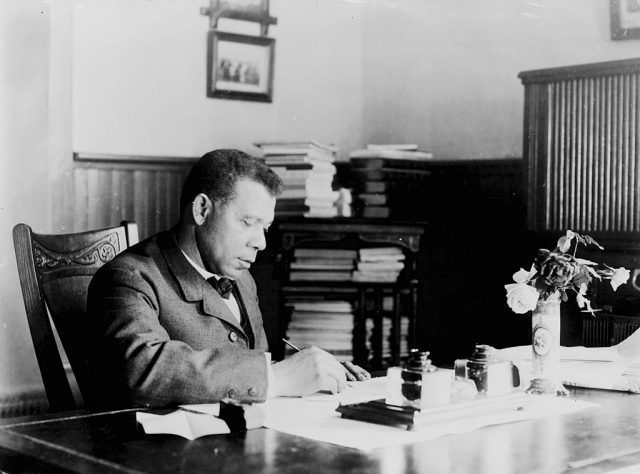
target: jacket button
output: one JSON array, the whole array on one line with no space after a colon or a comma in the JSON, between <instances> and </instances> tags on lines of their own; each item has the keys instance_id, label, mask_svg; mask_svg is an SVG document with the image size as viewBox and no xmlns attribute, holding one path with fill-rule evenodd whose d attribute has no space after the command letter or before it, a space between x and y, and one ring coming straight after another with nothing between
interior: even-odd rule
<instances>
[{"instance_id":1,"label":"jacket button","mask_svg":"<svg viewBox=\"0 0 640 474\"><path fill-rule=\"evenodd\" d=\"M257 396L258 392L258 390L256 388L252 387L250 389L249 387L248 394L250 396Z\"/></svg>"},{"instance_id":2,"label":"jacket button","mask_svg":"<svg viewBox=\"0 0 640 474\"><path fill-rule=\"evenodd\" d=\"M238 336L235 332L231 332L230 331L229 338L232 342L236 342L238 338Z\"/></svg>"},{"instance_id":3,"label":"jacket button","mask_svg":"<svg viewBox=\"0 0 640 474\"><path fill-rule=\"evenodd\" d=\"M234 389L230 389L228 393L228 398L235 399L239 398L238 397L238 392Z\"/></svg>"}]
</instances>

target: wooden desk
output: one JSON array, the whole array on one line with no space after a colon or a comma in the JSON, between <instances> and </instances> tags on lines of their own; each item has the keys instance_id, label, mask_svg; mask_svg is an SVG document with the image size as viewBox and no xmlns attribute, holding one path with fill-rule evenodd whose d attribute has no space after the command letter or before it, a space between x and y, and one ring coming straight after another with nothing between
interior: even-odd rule
<instances>
[{"instance_id":1,"label":"wooden desk","mask_svg":"<svg viewBox=\"0 0 640 474\"><path fill-rule=\"evenodd\" d=\"M364 452L259 428L242 434L208 436L192 441L169 435L146 435L136 427L134 410L99 414L74 413L5 420L0 425L0 469L9 472L55 472L128 473L139 472L166 473L215 472L220 473L285 472L325 473L332 472L403 473L550 473L557 472L586 473L602 471L640 463L640 396L627 393L574 389L571 396L595 402L601 406L565 415L487 427L474 431L409 445L396 446ZM583 460L613 456L598 463L570 466Z\"/></svg>"}]
</instances>

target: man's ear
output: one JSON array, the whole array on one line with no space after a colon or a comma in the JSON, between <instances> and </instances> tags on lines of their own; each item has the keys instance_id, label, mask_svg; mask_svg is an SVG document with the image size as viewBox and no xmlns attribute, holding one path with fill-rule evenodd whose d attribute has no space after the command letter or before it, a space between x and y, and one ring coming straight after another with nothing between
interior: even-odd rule
<instances>
[{"instance_id":1,"label":"man's ear","mask_svg":"<svg viewBox=\"0 0 640 474\"><path fill-rule=\"evenodd\" d=\"M192 203L192 214L194 221L197 225L202 225L210 213L213 212L213 204L209 197L204 193L199 193L194 199Z\"/></svg>"}]
</instances>

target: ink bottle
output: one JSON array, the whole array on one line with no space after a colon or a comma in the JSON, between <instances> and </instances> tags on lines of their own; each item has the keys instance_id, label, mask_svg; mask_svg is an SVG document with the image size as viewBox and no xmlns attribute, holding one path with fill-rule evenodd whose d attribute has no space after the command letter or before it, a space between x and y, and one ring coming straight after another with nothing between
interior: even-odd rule
<instances>
[{"instance_id":1,"label":"ink bottle","mask_svg":"<svg viewBox=\"0 0 640 474\"><path fill-rule=\"evenodd\" d=\"M433 365L428 357L430 352L412 349L407 360L402 367L390 367L387 372L387 396L385 400L387 404L399 406L408 406L419 409L426 407L446 404L450 403L451 396L452 376L450 371L443 370Z\"/></svg>"}]
</instances>

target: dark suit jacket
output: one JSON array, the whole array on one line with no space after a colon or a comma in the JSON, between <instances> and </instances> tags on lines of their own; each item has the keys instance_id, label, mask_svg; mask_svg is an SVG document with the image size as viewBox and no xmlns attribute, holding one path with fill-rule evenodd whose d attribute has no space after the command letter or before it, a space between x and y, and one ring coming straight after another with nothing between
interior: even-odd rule
<instances>
[{"instance_id":1,"label":"dark suit jacket","mask_svg":"<svg viewBox=\"0 0 640 474\"><path fill-rule=\"evenodd\" d=\"M213 402L226 398L248 401L265 401L267 393L267 365L264 353L268 349L254 281L248 271L238 280L235 295L240 306L244 305L255 339L255 350L249 349L249 339L220 296L186 259L179 248L172 232L162 232L128 249L98 271L90 284L88 298L88 313L95 325L98 340L94 357L98 388L94 404L158 406L172 404Z\"/></svg>"}]
</instances>

